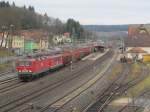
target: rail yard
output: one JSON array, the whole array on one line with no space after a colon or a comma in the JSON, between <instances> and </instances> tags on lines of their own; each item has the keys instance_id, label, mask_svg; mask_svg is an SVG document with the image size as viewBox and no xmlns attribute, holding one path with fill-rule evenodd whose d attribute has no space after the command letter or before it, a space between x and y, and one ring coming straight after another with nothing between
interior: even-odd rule
<instances>
[{"instance_id":1,"label":"rail yard","mask_svg":"<svg viewBox=\"0 0 150 112\"><path fill-rule=\"evenodd\" d=\"M31 81L26 82L19 80L17 75L13 73L8 77L9 72L5 73L8 74L2 73L3 77L0 84L0 99L1 97L0 106L0 111L5 112L35 112L69 112L73 111L82 112L101 112L108 108L110 103L116 98L124 94L124 92L131 88L145 78L148 74L148 70L145 66L141 68L141 70L136 77L128 78L132 72L131 65L126 63L122 64L117 61L118 53L114 50L110 49L103 52L105 53L97 52L89 55L81 60L77 62L72 65L69 65L52 72L47 72L39 78L36 78ZM118 68L118 70L114 69Z\"/></svg>"},{"instance_id":2,"label":"rail yard","mask_svg":"<svg viewBox=\"0 0 150 112\"><path fill-rule=\"evenodd\" d=\"M54 54L49 56L47 53L43 55L39 54L35 56L31 57L31 56L27 57L26 60L23 59L23 65L22 63L22 59L17 62L16 72L7 71L0 74L0 111L3 112L117 112L133 112L133 108L137 111L146 109L148 107L140 106L136 106L136 102L134 106L133 106L132 102L126 102L123 106L119 103L113 106L113 102L117 102L116 99L129 99L130 93L131 90L148 77L149 71L149 66L145 64L139 63L126 63L122 61L118 60L120 54L117 49L107 48L103 51L101 48L96 46L95 52L91 52L93 47L88 47L88 49L82 49L76 50L75 49L70 52L65 52L61 59L61 54ZM25 76L29 72L31 75L34 71L30 72L30 70L34 70L29 65L25 65L25 61L27 62L34 59L38 59L39 56L41 60L46 59L45 68L49 66L46 63L49 60L51 60L56 57L60 57L58 63L52 63L55 64L63 63L67 64L59 67L52 71L50 66L50 70L46 69L37 77L33 77L28 81L29 77L22 79L19 75L23 73ZM150 89L147 88L142 91L135 98L139 96L143 96L148 93L149 93ZM76 58L72 64L71 60L73 59L72 57ZM75 51L75 55L73 52ZM80 50L83 52L78 51ZM65 59L65 61L62 60Z\"/></svg>"},{"instance_id":3,"label":"rail yard","mask_svg":"<svg viewBox=\"0 0 150 112\"><path fill-rule=\"evenodd\" d=\"M0 112L150 112L150 20L149 14L150 4L150 0L145 0L78 0L71 1L69 0L14 0L0 0Z\"/></svg>"},{"instance_id":4,"label":"rail yard","mask_svg":"<svg viewBox=\"0 0 150 112\"><path fill-rule=\"evenodd\" d=\"M52 71L52 70L45 71L35 78L31 80L23 80L18 77L21 72L17 75L16 72L6 71L8 72L1 73L0 77L0 111L3 112L110 112L111 109L113 112L124 112L127 107L129 112L132 110L129 102L123 106L117 107L117 110L113 109L112 102L119 98L123 96L125 97L127 92L132 88L144 80L148 76L149 70L148 66L140 64L137 71L136 65L128 63L122 63L117 59L119 55L117 49L110 49L106 48L103 52L97 51L91 54L87 52L85 56L82 49L82 59L81 59L70 64L66 61L67 65L58 69ZM141 95L146 94L150 89L146 89ZM142 110L138 106L135 110ZM60 53L55 55L60 56ZM69 51L67 55L69 58ZM44 56L48 56L46 53ZM29 57L31 61L31 57Z\"/></svg>"}]
</instances>

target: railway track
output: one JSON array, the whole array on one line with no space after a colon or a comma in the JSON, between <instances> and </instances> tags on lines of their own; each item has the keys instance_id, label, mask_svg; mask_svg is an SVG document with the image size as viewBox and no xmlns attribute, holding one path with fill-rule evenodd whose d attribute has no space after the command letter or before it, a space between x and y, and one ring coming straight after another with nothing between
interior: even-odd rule
<instances>
[{"instance_id":1,"label":"railway track","mask_svg":"<svg viewBox=\"0 0 150 112\"><path fill-rule=\"evenodd\" d=\"M145 95L150 93L150 88L146 90L139 95L138 98L140 97L144 97ZM140 107L137 106L137 108L136 106L133 112L140 112L138 111L142 108ZM129 103L128 106L130 105ZM135 99L135 101L136 101L136 100ZM145 112L145 111L144 110L144 112Z\"/></svg>"},{"instance_id":2,"label":"railway track","mask_svg":"<svg viewBox=\"0 0 150 112\"><path fill-rule=\"evenodd\" d=\"M25 83L19 81L18 78L19 77L11 77L0 81L0 93L3 93L11 90L21 86L25 84Z\"/></svg>"},{"instance_id":3,"label":"railway track","mask_svg":"<svg viewBox=\"0 0 150 112\"><path fill-rule=\"evenodd\" d=\"M66 102L58 108L53 110L52 112L61 112L61 108L63 111L63 107L69 103L73 100L78 96L88 89L92 86L94 85L91 85L90 87L83 91L75 97ZM108 88L106 88L106 90L102 93L105 93L106 96L106 92L109 93L113 94L112 93L112 90L117 89L115 82L114 84L115 80L113 83L112 82ZM105 97L103 95L100 97ZM98 80L101 80L102 76L101 78ZM68 111L71 112L73 110ZM43 112L45 111L41 111L39 112ZM92 111L90 112L94 112L96 111ZM111 92L108 92L109 91L111 90ZM118 80L117 78L116 80ZM84 111L83 109L82 111ZM94 84L95 84L95 83L94 82ZM108 95L109 94L107 94L107 95ZM59 100L59 102L60 102L60 101ZM58 102L58 104L59 104L59 103ZM84 109L85 109L85 108L84 107Z\"/></svg>"},{"instance_id":4,"label":"railway track","mask_svg":"<svg viewBox=\"0 0 150 112\"><path fill-rule=\"evenodd\" d=\"M118 112L123 112L126 108L130 107L131 103L127 104L117 111ZM136 100L136 98L142 97L146 94L150 92L150 89L147 90L143 92L137 97L135 98L134 103ZM138 112L139 109L140 111L141 107L135 106L133 105L135 109L131 111L134 112Z\"/></svg>"},{"instance_id":5,"label":"railway track","mask_svg":"<svg viewBox=\"0 0 150 112\"><path fill-rule=\"evenodd\" d=\"M7 74L14 75L15 73L12 74L12 71L8 70L9 71L3 72L3 73L0 73L0 85L2 85L17 80L18 79L17 76L10 76ZM6 75L8 75L7 78ZM5 76L5 77L4 76ZM9 77L8 76L9 76ZM3 77L3 78L2 78Z\"/></svg>"},{"instance_id":6,"label":"railway track","mask_svg":"<svg viewBox=\"0 0 150 112\"><path fill-rule=\"evenodd\" d=\"M105 69L103 73L102 71L103 76L102 74L98 79L94 80L92 80L93 78L90 79L80 86L67 94L61 98L57 100L56 101L51 103L39 110L37 111L40 112L44 112L48 110L48 111L55 112L59 111L62 107L70 102L75 98L91 87L93 85L104 76L104 74L107 69L106 70ZM94 78L96 78L95 76ZM93 83L90 83L91 82Z\"/></svg>"},{"instance_id":7,"label":"railway track","mask_svg":"<svg viewBox=\"0 0 150 112\"><path fill-rule=\"evenodd\" d=\"M145 72L146 72L144 68L142 71L142 75L140 76L145 75L145 77L137 78L135 78L123 84L121 83L116 85L119 85L114 88L116 89L112 89L104 92L102 96L101 95L99 99L98 97L98 101L96 101L86 109L85 108L84 112L93 112L94 109L94 112L103 112L104 110L109 104L112 100L121 95L130 88L134 87L136 84L140 82L146 77ZM122 80L123 82L125 81L123 80Z\"/></svg>"},{"instance_id":8,"label":"railway track","mask_svg":"<svg viewBox=\"0 0 150 112\"><path fill-rule=\"evenodd\" d=\"M0 87L0 93L3 93L11 90L21 86L25 84L25 83L17 81L13 83L11 83L9 84L8 82L6 86L5 83L0 85L1 86L3 87Z\"/></svg>"},{"instance_id":9,"label":"railway track","mask_svg":"<svg viewBox=\"0 0 150 112\"><path fill-rule=\"evenodd\" d=\"M75 79L76 78L77 78L82 74L86 72L94 65L95 65L95 66L99 64L99 62L100 62L107 59L108 58L113 54L113 51L110 51L107 53L99 59L93 64L90 64L86 66L86 67L81 70L74 73L75 74L77 75L73 75L73 77L66 79L62 81L58 82L48 85L45 87L41 88L36 91L33 91L33 92L29 94L14 100L8 103L0 105L0 111L3 112L7 112L17 108L19 106L21 106L33 99L34 99L44 94L45 93L46 93L58 87L64 83L68 83L66 82L71 81Z\"/></svg>"},{"instance_id":10,"label":"railway track","mask_svg":"<svg viewBox=\"0 0 150 112\"><path fill-rule=\"evenodd\" d=\"M11 73L11 70L7 70L9 71L2 72L0 73L0 77L1 77L9 73Z\"/></svg>"},{"instance_id":11,"label":"railway track","mask_svg":"<svg viewBox=\"0 0 150 112\"><path fill-rule=\"evenodd\" d=\"M133 99L135 99L134 102L136 101L136 98L138 98L142 97L146 94L150 92L150 89L148 89L143 92L138 96ZM131 103L129 103L127 104L117 111L118 112L122 112L128 107L130 107ZM132 112L139 112L138 111L140 108L141 110L141 107L135 106L135 107L134 111L132 109Z\"/></svg>"},{"instance_id":12,"label":"railway track","mask_svg":"<svg viewBox=\"0 0 150 112\"><path fill-rule=\"evenodd\" d=\"M18 80L18 77L9 77L11 78L7 78L3 80L0 80L0 85L8 83L14 81Z\"/></svg>"},{"instance_id":13,"label":"railway track","mask_svg":"<svg viewBox=\"0 0 150 112\"><path fill-rule=\"evenodd\" d=\"M141 76L144 75L144 77L139 77L141 78L137 79L136 78L132 80L129 82L128 81L128 85L123 85L125 86L121 88L122 90L123 91L119 93L122 93L119 95L122 95L126 93L124 92L131 88L135 86L136 86L136 84L140 83L142 81L146 78L148 74L148 70L143 69L143 71L141 75ZM126 105L118 111L116 112L122 112L126 107L130 105L131 104L128 104ZM140 95L138 97L144 96L143 95L150 91L150 89L145 91ZM135 111L139 110L139 107L136 107L138 108L134 111L132 112L137 112ZM121 90L120 89L120 91L121 91Z\"/></svg>"},{"instance_id":14,"label":"railway track","mask_svg":"<svg viewBox=\"0 0 150 112\"><path fill-rule=\"evenodd\" d=\"M121 87L117 84L119 83L123 83L125 78L127 77L126 73L127 75L130 71L128 66L124 65L124 69L125 68L121 74L119 75L120 76L115 79L117 80L113 80L115 81L107 87L104 91L104 92L96 96L97 100L92 102L92 103L84 107L86 108L83 108L83 112L94 112L92 111L97 112L98 110L102 110L106 105L112 98L117 90L118 89Z\"/></svg>"}]
</instances>

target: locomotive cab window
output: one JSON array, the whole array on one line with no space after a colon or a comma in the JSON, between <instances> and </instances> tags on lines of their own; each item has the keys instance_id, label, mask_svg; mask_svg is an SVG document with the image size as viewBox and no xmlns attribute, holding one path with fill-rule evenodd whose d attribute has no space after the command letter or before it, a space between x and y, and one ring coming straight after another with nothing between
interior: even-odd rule
<instances>
[{"instance_id":1,"label":"locomotive cab window","mask_svg":"<svg viewBox=\"0 0 150 112\"><path fill-rule=\"evenodd\" d=\"M18 66L31 66L32 63L29 61L20 61L18 64Z\"/></svg>"},{"instance_id":2,"label":"locomotive cab window","mask_svg":"<svg viewBox=\"0 0 150 112\"><path fill-rule=\"evenodd\" d=\"M27 66L31 66L32 63L29 61L27 61L27 63L26 61L24 65Z\"/></svg>"}]
</instances>

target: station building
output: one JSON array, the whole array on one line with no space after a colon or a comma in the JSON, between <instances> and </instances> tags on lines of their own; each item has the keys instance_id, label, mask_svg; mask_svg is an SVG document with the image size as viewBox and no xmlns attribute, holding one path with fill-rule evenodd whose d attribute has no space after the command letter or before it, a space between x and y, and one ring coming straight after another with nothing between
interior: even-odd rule
<instances>
[{"instance_id":1,"label":"station building","mask_svg":"<svg viewBox=\"0 0 150 112\"><path fill-rule=\"evenodd\" d=\"M125 51L127 58L132 59L136 58L140 60L140 59L142 60L145 55L150 55L150 24L144 24L146 25L141 24L143 25L129 25L128 30L128 36L129 37L125 38L125 50L127 51Z\"/></svg>"}]
</instances>

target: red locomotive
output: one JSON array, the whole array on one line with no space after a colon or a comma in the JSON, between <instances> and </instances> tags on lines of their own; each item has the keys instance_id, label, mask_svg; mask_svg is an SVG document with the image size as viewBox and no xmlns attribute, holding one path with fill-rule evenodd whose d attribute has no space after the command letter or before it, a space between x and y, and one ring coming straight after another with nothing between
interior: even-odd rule
<instances>
[{"instance_id":1,"label":"red locomotive","mask_svg":"<svg viewBox=\"0 0 150 112\"><path fill-rule=\"evenodd\" d=\"M93 48L94 47L81 47L83 48L78 48L70 50L64 51L63 52L58 54L48 55L33 57L29 57L26 59L19 60L17 63L17 65L16 69L18 73L18 78L21 80L26 81L27 79L27 81L31 80L35 77L39 77L39 75L45 72L57 69L63 66L70 64L70 63L72 60L75 61L79 60L85 56L91 53Z\"/></svg>"},{"instance_id":2,"label":"red locomotive","mask_svg":"<svg viewBox=\"0 0 150 112\"><path fill-rule=\"evenodd\" d=\"M60 67L64 65L63 64L62 55L56 55L52 56L46 56L40 57L42 56L35 58L30 58L24 59L19 61L16 68L18 72L18 75L19 79L24 80L30 80L35 77L38 77L39 75L40 74L50 70L52 70Z\"/></svg>"}]
</instances>

